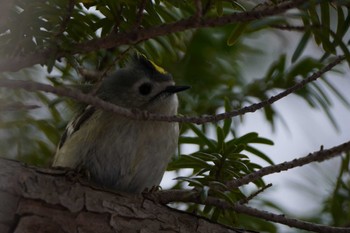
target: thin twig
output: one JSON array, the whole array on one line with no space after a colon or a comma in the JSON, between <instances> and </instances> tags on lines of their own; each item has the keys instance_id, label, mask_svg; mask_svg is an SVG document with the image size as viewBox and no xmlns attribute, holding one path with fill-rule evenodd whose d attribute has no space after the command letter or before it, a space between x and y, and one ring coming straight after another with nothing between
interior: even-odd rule
<instances>
[{"instance_id":1,"label":"thin twig","mask_svg":"<svg viewBox=\"0 0 350 233\"><path fill-rule=\"evenodd\" d=\"M98 106L103 109L109 111L119 114L122 116L128 117L132 119L142 119L142 112L132 111L128 109L124 108L102 100L101 99L91 95L85 94L79 91L79 90L60 87L57 87L32 81L0 79L0 87L5 87L13 89L22 88L28 91L42 91L55 94L62 96L69 97L79 101L83 103L90 104L94 106Z\"/></svg>"},{"instance_id":2,"label":"thin twig","mask_svg":"<svg viewBox=\"0 0 350 233\"><path fill-rule=\"evenodd\" d=\"M144 11L146 6L147 0L140 0L140 2L136 18L133 28L135 29L133 30L137 30L140 26L142 22L144 14Z\"/></svg>"},{"instance_id":3,"label":"thin twig","mask_svg":"<svg viewBox=\"0 0 350 233\"><path fill-rule=\"evenodd\" d=\"M97 79L103 75L103 71L98 71L94 69L89 69L76 65L78 64L72 64L71 62L71 64L77 72L82 78L83 82L95 83Z\"/></svg>"},{"instance_id":4,"label":"thin twig","mask_svg":"<svg viewBox=\"0 0 350 233\"><path fill-rule=\"evenodd\" d=\"M200 0L194 0L195 7L196 11L194 17L194 19L195 23L199 25L202 17L203 12L202 5L202 1Z\"/></svg>"},{"instance_id":5,"label":"thin twig","mask_svg":"<svg viewBox=\"0 0 350 233\"><path fill-rule=\"evenodd\" d=\"M83 103L90 104L94 106L132 119L141 120L161 121L170 122L184 122L200 124L204 124L210 122L215 122L240 115L250 112L254 112L267 106L302 88L307 84L316 80L335 66L345 59L344 56L339 56L332 62L307 78L297 83L293 86L278 94L269 98L269 99L229 112L213 115L206 115L197 117L179 116L170 116L139 111L132 110L118 106L102 100L96 97L78 92L80 91L60 87L56 87L32 81L11 80L1 79L0 82L0 86L11 88L21 88L30 91L41 91L48 92L72 98Z\"/></svg>"},{"instance_id":6,"label":"thin twig","mask_svg":"<svg viewBox=\"0 0 350 233\"><path fill-rule=\"evenodd\" d=\"M252 193L252 194L245 198L239 201L239 204L246 204L251 200L261 193L265 191L267 189L273 186L272 185L271 183L270 183L266 185L260 189L255 192Z\"/></svg>"},{"instance_id":7,"label":"thin twig","mask_svg":"<svg viewBox=\"0 0 350 233\"><path fill-rule=\"evenodd\" d=\"M75 4L75 0L69 0L67 9L66 14L63 19L58 31L55 33L55 37L58 37L62 35L67 28L69 22L71 18Z\"/></svg>"},{"instance_id":8,"label":"thin twig","mask_svg":"<svg viewBox=\"0 0 350 233\"><path fill-rule=\"evenodd\" d=\"M40 108L40 106L33 104L24 104L20 102L2 103L0 101L0 108L1 112L12 111L21 111L26 110L24 111Z\"/></svg>"},{"instance_id":9,"label":"thin twig","mask_svg":"<svg viewBox=\"0 0 350 233\"><path fill-rule=\"evenodd\" d=\"M112 32L113 34L117 34L119 32L120 28L120 26L123 21L121 16L125 6L125 3L121 3L118 9L117 10L114 24Z\"/></svg>"},{"instance_id":10,"label":"thin twig","mask_svg":"<svg viewBox=\"0 0 350 233\"><path fill-rule=\"evenodd\" d=\"M297 31L302 32L306 30L307 28L303 26L299 26L287 25L273 25L270 27L277 29L291 31Z\"/></svg>"},{"instance_id":11,"label":"thin twig","mask_svg":"<svg viewBox=\"0 0 350 233\"><path fill-rule=\"evenodd\" d=\"M255 20L274 15L282 13L288 10L306 3L302 0L296 0L272 6L263 10L252 11L248 12L242 12L225 15L218 17L205 18L198 24L194 21L192 17L172 23L164 24L150 28L141 29L136 32L130 32L122 33L108 37L89 41L85 43L78 44L73 47L73 54L76 50L76 53L87 52L93 51L97 48L108 48L118 46L124 44L133 44L137 42L146 40L150 38L155 38L155 37L196 28L213 27L221 26L236 22L245 22Z\"/></svg>"},{"instance_id":12,"label":"thin twig","mask_svg":"<svg viewBox=\"0 0 350 233\"><path fill-rule=\"evenodd\" d=\"M232 210L236 211L236 212L252 216L263 219L269 221L278 223L292 227L309 231L321 233L350 233L350 228L342 227L335 227L318 224L304 221L292 218L287 217L283 214L275 214L267 211L261 210L243 205L236 204L232 206ZM213 199L207 202L215 204L218 200Z\"/></svg>"},{"instance_id":13,"label":"thin twig","mask_svg":"<svg viewBox=\"0 0 350 233\"><path fill-rule=\"evenodd\" d=\"M350 151L350 141L347 142L332 148L328 149L324 149L311 153L308 155L291 161L265 167L257 171L235 180L230 181L226 184L230 189L234 189L250 182L254 181L267 175L277 173L288 170L292 168L303 166L312 162L321 162L332 158L336 156L340 156L342 152Z\"/></svg>"},{"instance_id":14,"label":"thin twig","mask_svg":"<svg viewBox=\"0 0 350 233\"><path fill-rule=\"evenodd\" d=\"M293 86L278 94L269 98L269 99L244 107L240 109L224 113L213 115L207 115L198 117L194 117L182 116L184 117L176 116L164 116L153 114L149 114L148 117L149 120L165 121L174 122L174 121L179 122L189 122L191 123L202 124L210 122L215 122L233 117L240 115L244 115L246 113L250 112L254 112L267 106L272 104L277 101L298 90L302 88L307 84L316 80L324 74L343 61L346 58L343 56L338 56L335 60L324 67L318 71L314 73L308 77L297 83Z\"/></svg>"},{"instance_id":15,"label":"thin twig","mask_svg":"<svg viewBox=\"0 0 350 233\"><path fill-rule=\"evenodd\" d=\"M116 47L123 45L129 45L155 37L197 28L212 27L221 26L237 22L245 22L264 18L270 16L280 14L290 9L299 7L306 2L302 0L295 0L273 5L262 10L255 10L247 12L243 12L230 14L219 17L214 17L202 19L199 23L195 22L192 17L172 23L163 24L148 28L142 28L136 31L134 29L124 33L118 33L114 32L109 36L102 38L89 40L89 41L71 45L72 50L68 51L70 55L86 53L101 49L106 49ZM51 48L41 51L32 53L26 56L22 56L7 58L0 60L0 71L14 71L37 64L44 64L53 53ZM56 58L63 57L67 52L65 51L58 51Z\"/></svg>"},{"instance_id":16,"label":"thin twig","mask_svg":"<svg viewBox=\"0 0 350 233\"><path fill-rule=\"evenodd\" d=\"M98 76L96 84L93 89L90 93L92 95L96 95L97 92L101 85L103 80L107 75L110 70L115 66L115 64L127 54L131 48L132 47L129 47L122 52L118 54L119 55L115 57L110 65L106 67L102 73Z\"/></svg>"}]
</instances>

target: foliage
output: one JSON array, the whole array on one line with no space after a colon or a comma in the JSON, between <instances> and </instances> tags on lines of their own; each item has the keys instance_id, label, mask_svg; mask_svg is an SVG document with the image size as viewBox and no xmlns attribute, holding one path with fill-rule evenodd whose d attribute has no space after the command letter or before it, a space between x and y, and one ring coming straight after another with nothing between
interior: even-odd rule
<instances>
[{"instance_id":1,"label":"foliage","mask_svg":"<svg viewBox=\"0 0 350 233\"><path fill-rule=\"evenodd\" d=\"M177 82L192 86L192 90L180 95L181 107L180 112L187 115L214 114L223 110L228 111L267 99L276 91L285 90L323 67L338 55L343 55L350 66L348 38L350 20L349 1L295 1L294 10L278 14L278 7L286 1L271 1L272 3L257 4L253 1L230 1L216 0L184 1L164 0L146 1L82 0L78 1L68 0L33 1L14 0L0 8L0 67L4 70L14 64L33 64L25 58L31 58L44 66L27 68L17 72L1 72L0 78L38 80L57 86L75 85L85 81L95 82L113 70L123 66L129 54L134 50L140 51L171 72ZM180 188L183 182L202 191L203 197L214 196L232 203L250 198L242 189L227 190L226 181L237 179L262 167L249 159L255 156L269 164L274 164L269 155L255 148L254 144L272 145L271 141L254 132L238 136L233 129L245 116L236 121L227 118L223 123L213 123L198 127L191 124L183 124L181 130L180 145L191 144L198 146L198 152L179 156L169 166L169 170L191 168L193 173L186 177L179 177L175 188ZM1 154L34 164L48 165L61 133L73 112L72 101L58 96L1 89L0 98L0 142ZM281 51L257 78L247 77L243 63L258 64L269 56L264 46L248 43L250 39L268 34L283 40L282 30L288 30L300 35L299 42L293 51ZM334 191L325 204L323 212L331 216L332 224L337 226L348 224L349 214L349 201L348 155L343 161ZM336 124L331 108L331 95L335 95L346 107L350 104L331 82L324 77L321 82L314 82L294 93L308 103L311 108L321 108L336 128ZM277 230L274 225L254 219L237 216L233 211L224 211L212 206L202 206L188 205L188 210L196 210L203 215L226 224L239 225L272 232ZM266 119L273 128L276 118L282 115L271 105L263 109ZM319 47L323 57L308 55L305 51L310 43ZM221 18L243 13L238 19L214 25ZM256 189L265 188L264 180L255 181ZM28 106L35 104L41 107L30 111ZM23 104L20 110L17 103ZM261 205L270 206L262 201ZM197 20L198 12L201 18Z\"/></svg>"},{"instance_id":2,"label":"foliage","mask_svg":"<svg viewBox=\"0 0 350 233\"><path fill-rule=\"evenodd\" d=\"M192 174L185 177L178 177L177 180L180 181L174 188L180 188L182 182L187 182L189 186L201 191L201 198L205 199L209 196L217 197L231 203L247 201L249 198L239 188L232 190L225 184L232 179L237 179L261 168L261 165L251 162L248 155L258 157L269 164L273 164L273 162L269 157L259 150L253 147L253 144L258 144L273 145L273 142L265 138L259 137L257 133L249 133L240 137L234 137L229 140L230 136L235 135L232 129L232 119L226 119L222 125L215 125L216 130L214 139L209 139L205 131L191 124L187 125L190 130L195 133L195 137L181 136L178 142L182 145L187 144L193 144L198 146L199 150L191 154L181 155L173 160L168 166L168 170L175 170L186 168L192 169ZM194 211L214 220L229 225L238 226L237 217L234 211L230 210L223 210L214 206L207 205L203 208L199 205L189 205L187 211ZM261 178L254 182L257 188L265 188L265 183ZM248 228L253 226L252 224L240 225Z\"/></svg>"},{"instance_id":3,"label":"foliage","mask_svg":"<svg viewBox=\"0 0 350 233\"><path fill-rule=\"evenodd\" d=\"M350 156L348 152L341 160L340 165L339 172L335 181L330 181L324 173L319 176L328 182L329 187L333 187L333 190L330 190L328 195L318 213L314 215L305 217L310 221L315 222L324 222L330 225L335 226L349 226L350 212L349 210L350 206L350 180L349 173L350 165L349 160ZM304 191L312 193L312 190L310 190L306 187Z\"/></svg>"},{"instance_id":4,"label":"foliage","mask_svg":"<svg viewBox=\"0 0 350 233\"><path fill-rule=\"evenodd\" d=\"M332 194L326 201L324 209L322 211L323 214L329 214L330 212L331 218L331 225L338 226L349 226L350 222L350 179L349 175L350 163L350 154L348 153L343 159L342 157L341 165L335 187Z\"/></svg>"}]
</instances>

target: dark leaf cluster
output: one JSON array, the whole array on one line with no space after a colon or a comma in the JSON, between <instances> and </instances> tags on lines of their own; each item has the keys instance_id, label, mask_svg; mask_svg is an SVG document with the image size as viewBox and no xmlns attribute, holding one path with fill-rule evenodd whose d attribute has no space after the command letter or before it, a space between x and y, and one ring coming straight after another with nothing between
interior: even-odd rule
<instances>
[{"instance_id":1,"label":"dark leaf cluster","mask_svg":"<svg viewBox=\"0 0 350 233\"><path fill-rule=\"evenodd\" d=\"M174 188L178 188L182 182L187 182L190 187L200 190L201 196L204 200L209 196L220 198L232 204L239 202L248 202L249 197L241 189L230 189L226 184L227 182L241 177L261 168L261 165L251 161L250 157L255 156L262 160L268 164L273 164L273 161L265 154L253 146L257 144L268 145L274 145L271 140L261 137L256 133L249 133L243 136L237 137L232 129L232 119L226 119L222 125L212 125L208 126L216 129L214 139L209 138L203 129L201 129L191 124L187 124L187 130L194 133L195 137L182 136L179 140L180 146L187 144L195 145L199 147L198 151L191 154L182 155L173 160L168 166L168 170L177 170L187 168L192 170L192 174L186 177L182 176L176 178L180 183ZM205 216L225 224L236 225L237 216L233 210L223 210L213 206L207 205L202 208L196 205L188 207L192 210L195 209ZM265 183L261 178L254 182L257 188L261 189L265 187ZM225 109L229 109L228 102Z\"/></svg>"}]
</instances>

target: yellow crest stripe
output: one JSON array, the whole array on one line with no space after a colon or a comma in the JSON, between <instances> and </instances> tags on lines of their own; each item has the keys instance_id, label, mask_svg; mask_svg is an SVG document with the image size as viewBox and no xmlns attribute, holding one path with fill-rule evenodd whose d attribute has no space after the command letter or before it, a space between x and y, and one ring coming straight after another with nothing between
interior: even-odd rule
<instances>
[{"instance_id":1,"label":"yellow crest stripe","mask_svg":"<svg viewBox=\"0 0 350 233\"><path fill-rule=\"evenodd\" d=\"M167 71L166 71L161 67L154 63L153 61L149 60L149 61L154 67L156 71L162 74L167 74Z\"/></svg>"}]
</instances>

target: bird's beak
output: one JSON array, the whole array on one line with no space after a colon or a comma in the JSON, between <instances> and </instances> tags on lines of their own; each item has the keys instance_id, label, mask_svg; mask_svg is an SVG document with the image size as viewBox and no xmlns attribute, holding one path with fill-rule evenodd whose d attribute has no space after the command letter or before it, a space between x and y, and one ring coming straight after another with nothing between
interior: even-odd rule
<instances>
[{"instance_id":1,"label":"bird's beak","mask_svg":"<svg viewBox=\"0 0 350 233\"><path fill-rule=\"evenodd\" d=\"M168 86L162 91L151 98L149 102L153 102L158 99L161 98L171 96L171 95L176 93L179 92L186 90L190 88L190 86L179 86L171 85L173 86Z\"/></svg>"},{"instance_id":2,"label":"bird's beak","mask_svg":"<svg viewBox=\"0 0 350 233\"><path fill-rule=\"evenodd\" d=\"M175 93L187 90L188 89L192 87L188 86L178 86L175 85L171 86L166 87L165 91L164 89L164 92L171 93Z\"/></svg>"}]
</instances>

